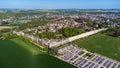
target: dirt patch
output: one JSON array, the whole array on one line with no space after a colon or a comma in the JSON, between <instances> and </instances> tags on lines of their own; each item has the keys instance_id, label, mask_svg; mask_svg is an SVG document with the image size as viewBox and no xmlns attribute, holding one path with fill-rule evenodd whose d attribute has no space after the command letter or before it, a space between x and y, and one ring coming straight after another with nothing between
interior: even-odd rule
<instances>
[{"instance_id":1,"label":"dirt patch","mask_svg":"<svg viewBox=\"0 0 120 68\"><path fill-rule=\"evenodd\" d=\"M15 26L0 26L0 30L7 29L13 28Z\"/></svg>"}]
</instances>

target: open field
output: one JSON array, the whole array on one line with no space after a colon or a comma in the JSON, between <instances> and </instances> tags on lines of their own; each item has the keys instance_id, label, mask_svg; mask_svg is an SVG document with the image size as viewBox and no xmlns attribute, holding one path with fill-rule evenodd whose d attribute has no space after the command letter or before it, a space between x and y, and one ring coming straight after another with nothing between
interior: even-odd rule
<instances>
[{"instance_id":1,"label":"open field","mask_svg":"<svg viewBox=\"0 0 120 68\"><path fill-rule=\"evenodd\" d=\"M28 43L26 43L21 40L17 38L9 40L0 40L0 68L75 68L75 67L69 64L58 59L51 56L45 54L41 54L39 51L32 47L31 47L32 45Z\"/></svg>"},{"instance_id":2,"label":"open field","mask_svg":"<svg viewBox=\"0 0 120 68\"><path fill-rule=\"evenodd\" d=\"M102 34L98 33L99 34L96 34L87 38L75 41L76 44L80 46L79 47L87 49L87 50L96 52L105 56L109 57L118 61L120 61L120 38L116 38Z\"/></svg>"},{"instance_id":3,"label":"open field","mask_svg":"<svg viewBox=\"0 0 120 68\"><path fill-rule=\"evenodd\" d=\"M51 10L37 10L40 12L57 12L59 11Z\"/></svg>"}]
</instances>

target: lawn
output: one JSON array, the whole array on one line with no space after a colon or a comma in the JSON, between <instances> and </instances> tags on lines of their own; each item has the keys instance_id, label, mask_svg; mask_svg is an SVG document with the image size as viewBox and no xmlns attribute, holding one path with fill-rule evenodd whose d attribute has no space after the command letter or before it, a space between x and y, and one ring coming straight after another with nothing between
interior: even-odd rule
<instances>
[{"instance_id":1,"label":"lawn","mask_svg":"<svg viewBox=\"0 0 120 68\"><path fill-rule=\"evenodd\" d=\"M80 47L87 49L87 50L96 52L100 54L108 57L114 59L118 61L120 61L120 38L117 38L113 37L98 33L99 34L96 34L87 38L82 39L75 41L75 45L76 44Z\"/></svg>"},{"instance_id":2,"label":"lawn","mask_svg":"<svg viewBox=\"0 0 120 68\"><path fill-rule=\"evenodd\" d=\"M26 43L21 40L17 38L9 40L0 40L0 68L75 68L75 67L69 64L54 57L49 55L43 54L42 54L35 49L37 48L32 47L32 44Z\"/></svg>"}]
</instances>

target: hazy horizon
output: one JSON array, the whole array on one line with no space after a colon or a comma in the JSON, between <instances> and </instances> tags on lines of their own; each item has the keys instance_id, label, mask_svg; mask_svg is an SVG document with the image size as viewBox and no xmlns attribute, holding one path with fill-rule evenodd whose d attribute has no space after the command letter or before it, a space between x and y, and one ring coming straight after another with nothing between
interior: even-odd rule
<instances>
[{"instance_id":1,"label":"hazy horizon","mask_svg":"<svg viewBox=\"0 0 120 68\"><path fill-rule=\"evenodd\" d=\"M56 0L33 0L35 1L31 0L2 0L4 1L0 1L0 8L15 9L120 9L119 5L120 7L120 0L58 0L60 1Z\"/></svg>"}]
</instances>

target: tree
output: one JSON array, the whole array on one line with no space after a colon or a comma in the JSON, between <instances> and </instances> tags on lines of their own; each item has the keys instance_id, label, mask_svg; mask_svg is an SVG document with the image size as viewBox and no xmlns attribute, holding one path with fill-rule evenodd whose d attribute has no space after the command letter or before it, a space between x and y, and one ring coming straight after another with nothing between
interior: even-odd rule
<instances>
[{"instance_id":1,"label":"tree","mask_svg":"<svg viewBox=\"0 0 120 68\"><path fill-rule=\"evenodd\" d=\"M81 30L77 27L67 27L65 28L59 29L57 33L61 34L65 37L69 37L77 35L83 32L82 30Z\"/></svg>"},{"instance_id":2,"label":"tree","mask_svg":"<svg viewBox=\"0 0 120 68\"><path fill-rule=\"evenodd\" d=\"M108 35L115 37L119 37L120 35L120 27L113 27L115 28L110 28L106 31Z\"/></svg>"}]
</instances>

